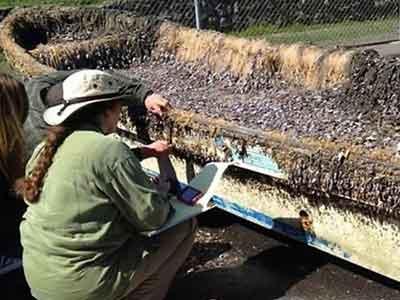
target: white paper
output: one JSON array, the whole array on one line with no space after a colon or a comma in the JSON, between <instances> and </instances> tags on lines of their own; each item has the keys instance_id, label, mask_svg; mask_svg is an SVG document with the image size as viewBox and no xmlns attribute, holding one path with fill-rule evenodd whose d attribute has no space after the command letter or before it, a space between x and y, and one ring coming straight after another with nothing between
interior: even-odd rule
<instances>
[{"instance_id":1,"label":"white paper","mask_svg":"<svg viewBox=\"0 0 400 300\"><path fill-rule=\"evenodd\" d=\"M212 208L213 206L208 204L210 201L214 194L215 189L218 185L223 176L224 173L231 163L209 163L202 169L198 175L189 182L189 185L203 193L202 197L192 206L181 202L175 199L171 200L171 203L175 210L174 215L160 229L145 233L150 236L160 233L163 231L195 216Z\"/></svg>"}]
</instances>

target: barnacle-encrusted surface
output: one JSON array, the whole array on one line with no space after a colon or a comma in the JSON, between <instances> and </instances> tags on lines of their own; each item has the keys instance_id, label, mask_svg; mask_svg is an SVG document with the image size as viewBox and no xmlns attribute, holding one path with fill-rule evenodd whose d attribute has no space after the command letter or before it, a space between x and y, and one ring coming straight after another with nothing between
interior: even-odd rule
<instances>
[{"instance_id":1,"label":"barnacle-encrusted surface","mask_svg":"<svg viewBox=\"0 0 400 300\"><path fill-rule=\"evenodd\" d=\"M55 69L64 70L75 68L107 68L114 67L122 68L128 66L134 58L149 55L156 37L156 33L160 22L156 19L149 19L138 17L126 12L96 8L32 8L18 10L3 21L0 37L0 42L6 56L13 66L22 73L31 76L47 73Z\"/></svg>"},{"instance_id":2,"label":"barnacle-encrusted surface","mask_svg":"<svg viewBox=\"0 0 400 300\"><path fill-rule=\"evenodd\" d=\"M325 202L335 202L339 207L355 208L367 215L384 217L388 216L399 217L400 171L398 160L385 150L367 151L363 148L343 143L336 143L306 139L293 140L281 133L274 131L267 132L240 127L222 120L210 120L200 115L181 111L173 111L165 122L159 123L151 120L152 138L167 138L175 145L176 149L182 156L191 158L195 160L219 160L224 159L213 145L214 138L221 135L228 139L231 144L237 144L245 148L249 146L260 146L267 155L271 155L286 172L289 176L288 184L294 193L303 193L315 196L315 205L318 201Z\"/></svg>"},{"instance_id":3,"label":"barnacle-encrusted surface","mask_svg":"<svg viewBox=\"0 0 400 300\"><path fill-rule=\"evenodd\" d=\"M149 119L150 136L168 138L174 145L177 153L201 162L226 159L225 153L216 147L213 140L219 136L240 147L245 154L247 147L258 146L267 154L272 156L289 176L288 182L282 183L295 192L311 194L347 208L353 207L367 215L400 217L399 164L395 150L400 138L397 121L400 116L398 109L400 63L398 59L388 60L369 52L365 53L335 49L324 49L302 45L272 45L265 41L240 39L213 32L200 32L170 23L138 17L126 12L92 8L79 9L65 8L22 10L6 18L0 33L0 41L9 60L26 75L37 75L55 70L87 67L104 69L111 68L124 69L123 73L141 78L169 98L178 109L171 112L163 123ZM321 90L306 90L300 87L326 87ZM122 120L130 130L129 121Z\"/></svg>"}]
</instances>

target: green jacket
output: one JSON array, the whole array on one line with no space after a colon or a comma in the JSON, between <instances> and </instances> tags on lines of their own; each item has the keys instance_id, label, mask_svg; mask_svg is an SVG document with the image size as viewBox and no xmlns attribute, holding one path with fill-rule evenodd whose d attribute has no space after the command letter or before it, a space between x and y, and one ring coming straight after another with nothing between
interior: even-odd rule
<instances>
[{"instance_id":1,"label":"green jacket","mask_svg":"<svg viewBox=\"0 0 400 300\"><path fill-rule=\"evenodd\" d=\"M20 229L23 248L23 262L25 274L32 291L33 296L39 300L62 300L119 299L128 289L137 265L148 252L149 239L139 233L160 228L166 221L171 209L167 195L158 193L142 169L138 160L127 146L121 142L106 136L97 130L91 128L73 132L58 149L46 176L39 201L29 205ZM27 174L31 171L43 146L41 143L36 149L27 167Z\"/></svg>"}]
</instances>

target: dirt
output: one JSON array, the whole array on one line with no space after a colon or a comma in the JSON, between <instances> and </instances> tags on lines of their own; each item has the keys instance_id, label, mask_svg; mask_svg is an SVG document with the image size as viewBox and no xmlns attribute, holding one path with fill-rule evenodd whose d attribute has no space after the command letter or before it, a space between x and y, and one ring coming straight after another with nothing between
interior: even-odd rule
<instances>
[{"instance_id":1,"label":"dirt","mask_svg":"<svg viewBox=\"0 0 400 300\"><path fill-rule=\"evenodd\" d=\"M257 226L238 219L217 210L204 215L199 218L201 224L191 256L178 274L169 292L167 300L179 300L183 299L202 300L268 300L272 299L289 300L332 300L336 299L347 300L391 300L400 299L400 285L394 282L355 266L334 258L311 248L296 243L274 234Z\"/></svg>"}]
</instances>

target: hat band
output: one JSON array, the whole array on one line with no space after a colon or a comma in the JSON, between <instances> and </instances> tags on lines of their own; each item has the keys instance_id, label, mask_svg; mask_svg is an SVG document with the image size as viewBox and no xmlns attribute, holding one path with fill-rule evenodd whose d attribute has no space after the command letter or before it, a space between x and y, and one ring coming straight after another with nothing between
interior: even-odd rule
<instances>
[{"instance_id":1,"label":"hat band","mask_svg":"<svg viewBox=\"0 0 400 300\"><path fill-rule=\"evenodd\" d=\"M123 94L119 93L111 93L107 94L99 95L95 96L91 96L75 98L68 100L62 99L63 101L63 105L57 113L57 115L61 115L63 112L69 105L73 104L84 103L82 102L93 101L103 99L111 98L119 96L123 97Z\"/></svg>"}]
</instances>

